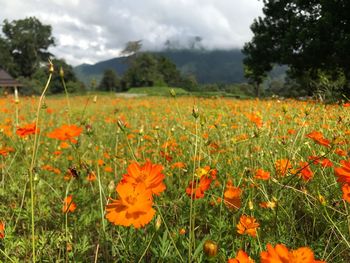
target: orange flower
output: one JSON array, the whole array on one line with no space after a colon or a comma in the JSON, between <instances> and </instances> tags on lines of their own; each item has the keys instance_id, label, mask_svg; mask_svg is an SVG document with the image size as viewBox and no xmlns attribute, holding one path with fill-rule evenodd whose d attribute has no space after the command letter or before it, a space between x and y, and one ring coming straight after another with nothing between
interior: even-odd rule
<instances>
[{"instance_id":1,"label":"orange flower","mask_svg":"<svg viewBox=\"0 0 350 263\"><path fill-rule=\"evenodd\" d=\"M321 145L328 147L330 147L330 141L324 138L322 133L317 131L314 131L310 133L305 136L311 139L315 141L313 142L315 142Z\"/></svg>"},{"instance_id":2,"label":"orange flower","mask_svg":"<svg viewBox=\"0 0 350 263\"><path fill-rule=\"evenodd\" d=\"M253 113L254 114L248 114L247 117L251 122L255 123L255 125L259 128L261 128L263 126L263 122L261 118L257 115Z\"/></svg>"},{"instance_id":3,"label":"orange flower","mask_svg":"<svg viewBox=\"0 0 350 263\"><path fill-rule=\"evenodd\" d=\"M151 190L146 188L145 184L141 183L134 185L127 183L119 183L116 189L119 196L119 200L114 200L106 206L106 218L112 223L116 225L129 226L133 225L135 228L139 228L149 223L152 219L156 211L152 207Z\"/></svg>"},{"instance_id":4,"label":"orange flower","mask_svg":"<svg viewBox=\"0 0 350 263\"><path fill-rule=\"evenodd\" d=\"M287 159L279 159L281 160L277 160L275 163L276 174L279 176L285 176L290 169L292 169L292 166L289 160Z\"/></svg>"},{"instance_id":5,"label":"orange flower","mask_svg":"<svg viewBox=\"0 0 350 263\"><path fill-rule=\"evenodd\" d=\"M343 194L342 198L346 201L350 203L350 185L348 184L346 184L342 186L342 190Z\"/></svg>"},{"instance_id":6,"label":"orange flower","mask_svg":"<svg viewBox=\"0 0 350 263\"><path fill-rule=\"evenodd\" d=\"M286 263L290 262L289 259L289 252L287 248L283 244L279 244L275 246L275 249L272 245L268 244L267 245L267 251L263 251L260 255L261 263Z\"/></svg>"},{"instance_id":7,"label":"orange flower","mask_svg":"<svg viewBox=\"0 0 350 263\"><path fill-rule=\"evenodd\" d=\"M72 195L67 196L64 200L64 204L62 210L63 213L74 212L76 210L77 206L73 201Z\"/></svg>"},{"instance_id":8,"label":"orange flower","mask_svg":"<svg viewBox=\"0 0 350 263\"><path fill-rule=\"evenodd\" d=\"M312 250L310 248L306 247L302 247L295 250L290 251L289 252L287 247L282 244L279 244L275 246L275 248L269 244L267 244L267 251L265 251L261 252L260 256L261 260L261 263L317 263L321 263L321 262L325 263L326 262L315 260L314 258L314 254Z\"/></svg>"},{"instance_id":9,"label":"orange flower","mask_svg":"<svg viewBox=\"0 0 350 263\"><path fill-rule=\"evenodd\" d=\"M311 169L310 168L310 167L307 162L300 162L299 167L300 165L300 169L301 169L299 174L297 175L300 176L303 180L307 181L311 180L313 176L313 173Z\"/></svg>"},{"instance_id":10,"label":"orange flower","mask_svg":"<svg viewBox=\"0 0 350 263\"><path fill-rule=\"evenodd\" d=\"M0 239L4 239L5 235L5 225L1 220L0 222Z\"/></svg>"},{"instance_id":11,"label":"orange flower","mask_svg":"<svg viewBox=\"0 0 350 263\"><path fill-rule=\"evenodd\" d=\"M25 137L32 134L38 133L40 132L39 128L37 128L35 123L31 123L33 124L28 124L23 127L21 127L17 128L16 133L17 135L21 137Z\"/></svg>"},{"instance_id":12,"label":"orange flower","mask_svg":"<svg viewBox=\"0 0 350 263\"><path fill-rule=\"evenodd\" d=\"M176 162L172 164L171 167L173 169L177 168L182 169L186 167L186 164L182 162Z\"/></svg>"},{"instance_id":13,"label":"orange flower","mask_svg":"<svg viewBox=\"0 0 350 263\"><path fill-rule=\"evenodd\" d=\"M204 193L208 190L212 181L212 178L211 178L206 175L200 178L199 181L195 180L189 183L188 187L186 189L186 194L193 199L197 199L202 198L204 197Z\"/></svg>"},{"instance_id":14,"label":"orange flower","mask_svg":"<svg viewBox=\"0 0 350 263\"><path fill-rule=\"evenodd\" d=\"M186 229L182 228L179 230L179 234L181 235L185 235L186 233Z\"/></svg>"},{"instance_id":15,"label":"orange flower","mask_svg":"<svg viewBox=\"0 0 350 263\"><path fill-rule=\"evenodd\" d=\"M337 181L341 183L350 183L350 159L347 160L349 161L342 160L340 161L341 167L334 168L335 174L338 178L338 180Z\"/></svg>"},{"instance_id":16,"label":"orange flower","mask_svg":"<svg viewBox=\"0 0 350 263\"><path fill-rule=\"evenodd\" d=\"M0 151L0 156L7 156L9 152L14 152L14 148L10 147L3 147L5 148L1 148Z\"/></svg>"},{"instance_id":17,"label":"orange flower","mask_svg":"<svg viewBox=\"0 0 350 263\"><path fill-rule=\"evenodd\" d=\"M166 189L165 183L164 185L163 180L166 177L162 174L163 166L158 164L152 164L151 161L147 161L142 167L138 163L134 162L129 165L127 169L127 174L123 175L122 182L131 184L135 186L140 183L145 184L147 190L150 190L152 194L158 195Z\"/></svg>"},{"instance_id":18,"label":"orange flower","mask_svg":"<svg viewBox=\"0 0 350 263\"><path fill-rule=\"evenodd\" d=\"M321 166L326 168L327 167L332 167L333 165L333 163L327 158L320 158L316 156L309 156L308 158L309 160L313 160L312 164L321 164Z\"/></svg>"},{"instance_id":19,"label":"orange flower","mask_svg":"<svg viewBox=\"0 0 350 263\"><path fill-rule=\"evenodd\" d=\"M104 169L105 171L110 173L113 172L113 168L110 166L106 166Z\"/></svg>"},{"instance_id":20,"label":"orange flower","mask_svg":"<svg viewBox=\"0 0 350 263\"><path fill-rule=\"evenodd\" d=\"M86 181L92 182L96 180L96 176L94 172L92 170L88 175L86 179L88 180Z\"/></svg>"},{"instance_id":21,"label":"orange flower","mask_svg":"<svg viewBox=\"0 0 350 263\"><path fill-rule=\"evenodd\" d=\"M239 250L236 257L233 259L228 259L228 262L226 263L254 263L255 261L250 258L247 253L246 254L243 250Z\"/></svg>"},{"instance_id":22,"label":"orange flower","mask_svg":"<svg viewBox=\"0 0 350 263\"><path fill-rule=\"evenodd\" d=\"M268 180L270 177L270 172L266 171L263 170L263 169L260 169L256 170L254 178L262 180Z\"/></svg>"},{"instance_id":23,"label":"orange flower","mask_svg":"<svg viewBox=\"0 0 350 263\"><path fill-rule=\"evenodd\" d=\"M240 188L232 186L232 185L229 181L226 187L226 191L224 193L224 198L225 204L230 210L239 209L241 206L241 197L242 191Z\"/></svg>"},{"instance_id":24,"label":"orange flower","mask_svg":"<svg viewBox=\"0 0 350 263\"><path fill-rule=\"evenodd\" d=\"M242 235L245 234L249 235L253 237L256 237L257 231L256 233L258 226L259 228L259 223L257 223L255 218L250 216L242 215L238 224L237 225L237 232Z\"/></svg>"},{"instance_id":25,"label":"orange flower","mask_svg":"<svg viewBox=\"0 0 350 263\"><path fill-rule=\"evenodd\" d=\"M346 151L339 148L337 148L336 150L335 148L335 153L340 156L347 156L347 152Z\"/></svg>"},{"instance_id":26,"label":"orange flower","mask_svg":"<svg viewBox=\"0 0 350 263\"><path fill-rule=\"evenodd\" d=\"M83 129L82 128L75 125L62 125L61 127L56 129L47 135L50 138L56 139L64 141L68 141L68 140L73 143L75 143L77 142L75 138L73 137L78 137L81 133Z\"/></svg>"}]
</instances>

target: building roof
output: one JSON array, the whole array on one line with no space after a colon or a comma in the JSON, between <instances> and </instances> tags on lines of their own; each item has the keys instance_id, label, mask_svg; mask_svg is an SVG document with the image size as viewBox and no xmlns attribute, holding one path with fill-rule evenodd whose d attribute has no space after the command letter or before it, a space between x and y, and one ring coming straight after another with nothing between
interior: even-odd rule
<instances>
[{"instance_id":1,"label":"building roof","mask_svg":"<svg viewBox=\"0 0 350 263\"><path fill-rule=\"evenodd\" d=\"M18 81L14 79L4 70L0 68L0 87L9 87L22 86Z\"/></svg>"}]
</instances>

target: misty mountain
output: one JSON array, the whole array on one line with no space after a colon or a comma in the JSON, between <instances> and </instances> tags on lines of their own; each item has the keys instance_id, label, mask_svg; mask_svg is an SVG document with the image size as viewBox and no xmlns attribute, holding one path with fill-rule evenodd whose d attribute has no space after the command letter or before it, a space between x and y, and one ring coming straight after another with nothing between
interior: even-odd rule
<instances>
[{"instance_id":1,"label":"misty mountain","mask_svg":"<svg viewBox=\"0 0 350 263\"><path fill-rule=\"evenodd\" d=\"M200 84L221 83L225 84L232 83L239 83L246 82L246 79L244 78L243 65L242 61L244 57L240 50L214 50L210 51L206 50L169 50L151 53L158 55L162 55L168 58L175 63L178 69L185 75L194 75ZM88 86L90 86L91 80L95 79L98 83L102 77L104 70L109 69L114 69L120 77L125 72L128 66L128 57L118 57L105 61L99 62L93 65L85 64L80 65L74 68L74 70L78 78Z\"/></svg>"}]
</instances>

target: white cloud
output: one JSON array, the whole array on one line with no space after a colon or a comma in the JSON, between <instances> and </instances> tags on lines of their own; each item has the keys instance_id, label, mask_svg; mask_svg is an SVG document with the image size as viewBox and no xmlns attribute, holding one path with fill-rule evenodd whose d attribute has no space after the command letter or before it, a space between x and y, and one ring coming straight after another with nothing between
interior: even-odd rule
<instances>
[{"instance_id":1,"label":"white cloud","mask_svg":"<svg viewBox=\"0 0 350 263\"><path fill-rule=\"evenodd\" d=\"M207 48L241 48L244 42L249 41L252 35L249 28L254 18L262 14L262 1L254 0L115 0L91 0L87 1L75 0L28 0L24 1L18 0L0 0L0 17L8 20L21 19L31 16L36 16L42 23L52 25L53 34L58 44L49 50L58 57L63 58L75 65L85 62L92 63L117 56L128 41L142 39L144 49L158 49L163 47L166 40L169 39L183 46L187 45L190 40L197 36L202 37L202 45Z\"/></svg>"}]
</instances>

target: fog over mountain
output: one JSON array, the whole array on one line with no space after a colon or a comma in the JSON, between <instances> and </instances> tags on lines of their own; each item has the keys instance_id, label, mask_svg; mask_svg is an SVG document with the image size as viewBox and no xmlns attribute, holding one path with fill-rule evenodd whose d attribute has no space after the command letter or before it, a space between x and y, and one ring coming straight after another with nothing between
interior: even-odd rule
<instances>
[{"instance_id":1,"label":"fog over mountain","mask_svg":"<svg viewBox=\"0 0 350 263\"><path fill-rule=\"evenodd\" d=\"M197 45L210 50L215 49L226 49L241 48L245 42L249 41L252 35L249 28L254 19L262 14L263 1L253 0L246 0L242 1L234 0L127 0L112 1L108 0L91 0L87 1L79 0L28 0L24 1L18 0L0 0L0 22L4 19L12 20L35 16L45 24L51 24L57 45L49 50L58 57L63 58L69 63L76 65L84 63L94 63L119 56L120 52L128 41L142 40L144 50L159 50L165 47L165 43L170 40L171 45L179 47L192 47L194 39L200 39Z\"/></svg>"}]
</instances>

